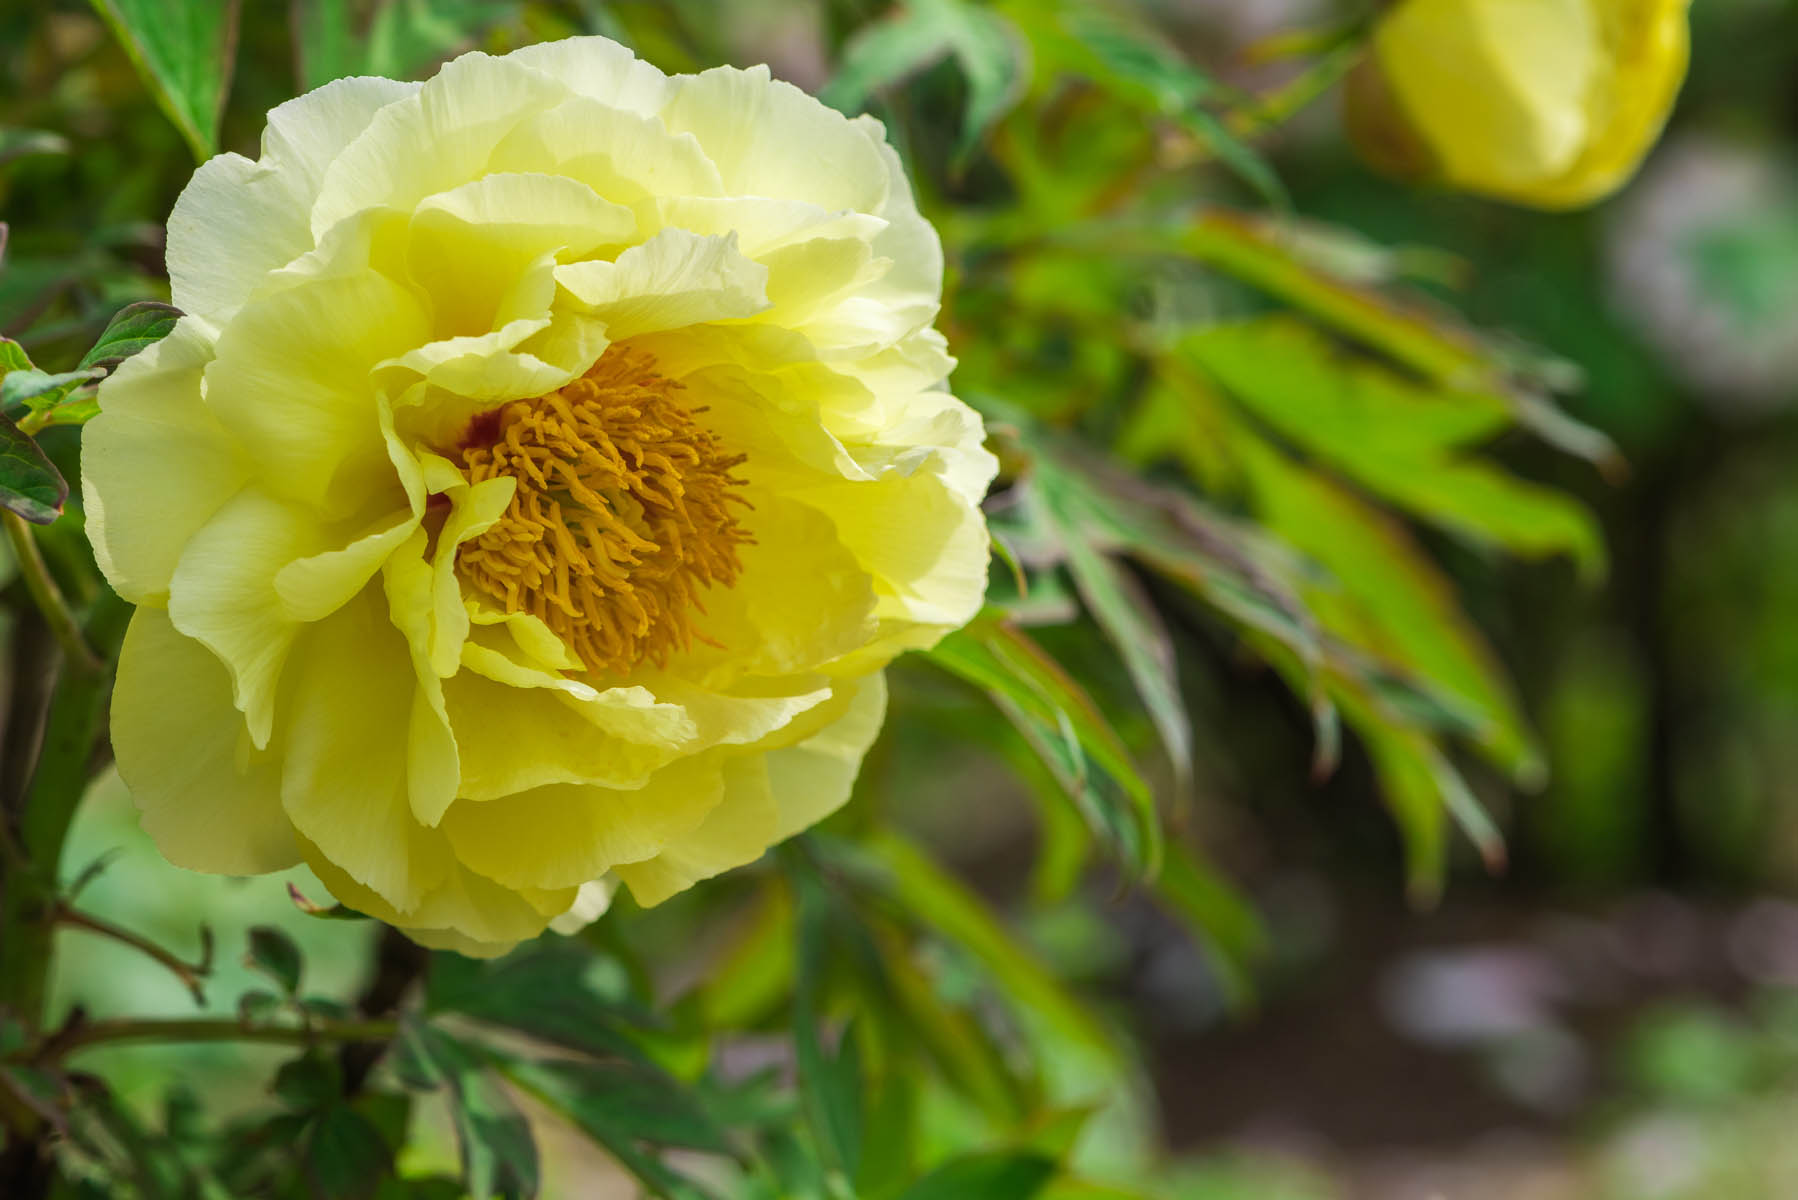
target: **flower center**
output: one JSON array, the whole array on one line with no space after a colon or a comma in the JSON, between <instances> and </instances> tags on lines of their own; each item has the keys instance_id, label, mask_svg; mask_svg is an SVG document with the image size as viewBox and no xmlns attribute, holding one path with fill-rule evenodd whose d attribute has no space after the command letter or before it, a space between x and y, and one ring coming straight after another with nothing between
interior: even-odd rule
<instances>
[{"instance_id":1,"label":"flower center","mask_svg":"<svg viewBox=\"0 0 1798 1200\"><path fill-rule=\"evenodd\" d=\"M712 584L733 585L741 571L738 548L752 539L737 525L737 506L750 507L737 490L743 481L730 473L746 456L724 454L715 437L676 396L683 386L656 373L649 356L613 346L583 377L541 397L519 400L476 419L460 454L471 483L506 475L518 481L514 497L500 521L458 550L457 568L463 579L511 612L527 612L542 620L596 673L625 673L646 659L663 666L670 654L706 637L693 631L692 616L704 612L698 593Z\"/></svg>"}]
</instances>

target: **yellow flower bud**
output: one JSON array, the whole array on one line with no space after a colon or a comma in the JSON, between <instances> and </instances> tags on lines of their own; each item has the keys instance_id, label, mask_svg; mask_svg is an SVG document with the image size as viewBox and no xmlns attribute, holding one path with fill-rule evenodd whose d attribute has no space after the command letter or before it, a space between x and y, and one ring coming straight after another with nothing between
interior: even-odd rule
<instances>
[{"instance_id":1,"label":"yellow flower bud","mask_svg":"<svg viewBox=\"0 0 1798 1200\"><path fill-rule=\"evenodd\" d=\"M1346 97L1350 134L1365 156L1380 169L1530 206L1560 210L1593 203L1614 191L1630 176L1658 135L1684 77L1688 59L1687 0L1399 0L1376 27L1370 57L1351 79Z\"/></svg>"}]
</instances>

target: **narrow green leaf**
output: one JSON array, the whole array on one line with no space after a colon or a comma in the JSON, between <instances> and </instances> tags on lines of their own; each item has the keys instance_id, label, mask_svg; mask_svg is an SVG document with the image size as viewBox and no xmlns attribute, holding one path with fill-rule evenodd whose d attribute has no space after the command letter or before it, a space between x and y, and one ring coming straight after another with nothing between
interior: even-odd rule
<instances>
[{"instance_id":1,"label":"narrow green leaf","mask_svg":"<svg viewBox=\"0 0 1798 1200\"><path fill-rule=\"evenodd\" d=\"M170 3L165 0L91 0L124 47L158 103L201 161L216 153L219 122L235 58L239 0L209 0L199 3Z\"/></svg>"},{"instance_id":2,"label":"narrow green leaf","mask_svg":"<svg viewBox=\"0 0 1798 1200\"><path fill-rule=\"evenodd\" d=\"M1546 767L1498 660L1457 603L1452 584L1398 523L1323 476L1304 470L1260 439L1244 434L1237 439L1237 452L1250 480L1255 506L1268 525L1331 572L1330 582L1313 588L1307 599L1313 611L1339 637L1461 701L1476 723L1473 735L1480 746L1525 787L1540 783Z\"/></svg>"},{"instance_id":3,"label":"narrow green leaf","mask_svg":"<svg viewBox=\"0 0 1798 1200\"><path fill-rule=\"evenodd\" d=\"M168 335L182 315L179 309L163 302L146 300L130 304L114 315L94 345L78 364L79 368L111 368Z\"/></svg>"},{"instance_id":4,"label":"narrow green leaf","mask_svg":"<svg viewBox=\"0 0 1798 1200\"><path fill-rule=\"evenodd\" d=\"M1185 339L1180 349L1261 421L1353 481L1424 520L1448 530L1528 557L1568 553L1589 577L1602 572L1606 554L1593 516L1569 497L1519 479L1465 453L1466 446L1503 428L1511 418L1503 402L1482 393L1419 390L1379 366L1342 359L1321 336L1288 318L1278 317L1206 329Z\"/></svg>"},{"instance_id":5,"label":"narrow green leaf","mask_svg":"<svg viewBox=\"0 0 1798 1200\"><path fill-rule=\"evenodd\" d=\"M246 964L270 977L291 997L298 992L302 973L302 960L299 948L290 936L280 929L269 926L254 926L249 931Z\"/></svg>"},{"instance_id":6,"label":"narrow green leaf","mask_svg":"<svg viewBox=\"0 0 1798 1200\"><path fill-rule=\"evenodd\" d=\"M1258 915L1240 893L1192 850L1176 841L1170 848L1163 869L1155 882L1155 891L1167 907L1189 926L1201 946L1209 951L1232 1002L1243 1005L1250 998L1252 968L1266 948L1266 933Z\"/></svg>"},{"instance_id":7,"label":"narrow green leaf","mask_svg":"<svg viewBox=\"0 0 1798 1200\"><path fill-rule=\"evenodd\" d=\"M1191 723L1180 691L1173 645L1162 620L1135 578L1089 541L1078 519L1056 512L1054 498L1033 487L1025 495L1043 507L1047 519L1057 527L1066 556L1066 563L1089 613L1118 652L1174 766L1177 783L1182 787L1190 778L1193 764Z\"/></svg>"},{"instance_id":8,"label":"narrow green leaf","mask_svg":"<svg viewBox=\"0 0 1798 1200\"><path fill-rule=\"evenodd\" d=\"M860 1063L852 1026L842 1029L834 1054L824 1043L822 1025L824 1018L822 995L833 916L831 901L818 880L811 872L794 872L793 879L797 903L798 967L793 1008L793 1036L806 1115L830 1165L846 1179L854 1179L859 1168L864 1118Z\"/></svg>"},{"instance_id":9,"label":"narrow green leaf","mask_svg":"<svg viewBox=\"0 0 1798 1200\"><path fill-rule=\"evenodd\" d=\"M1032 1152L997 1152L964 1157L938 1168L906 1190L899 1200L1030 1200L1041 1192L1056 1172L1056 1163L1050 1158Z\"/></svg>"},{"instance_id":10,"label":"narrow green leaf","mask_svg":"<svg viewBox=\"0 0 1798 1200\"><path fill-rule=\"evenodd\" d=\"M1134 875L1152 875L1159 857L1160 824L1151 790L1136 769L1121 740L1084 690L1022 631L1001 622L982 617L926 652L931 662L983 689L1048 767L1096 834L1110 846ZM1089 761L1103 772L1102 780L1088 772Z\"/></svg>"},{"instance_id":11,"label":"narrow green leaf","mask_svg":"<svg viewBox=\"0 0 1798 1200\"><path fill-rule=\"evenodd\" d=\"M35 524L49 524L59 516L68 494L68 485L60 473L28 434L23 433L5 414L0 414L0 506Z\"/></svg>"}]
</instances>

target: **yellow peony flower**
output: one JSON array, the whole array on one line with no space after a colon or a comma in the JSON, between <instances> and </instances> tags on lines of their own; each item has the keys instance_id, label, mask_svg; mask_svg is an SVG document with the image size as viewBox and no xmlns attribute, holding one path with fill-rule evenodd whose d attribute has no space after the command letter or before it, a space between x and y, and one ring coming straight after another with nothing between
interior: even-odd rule
<instances>
[{"instance_id":1,"label":"yellow peony flower","mask_svg":"<svg viewBox=\"0 0 1798 1200\"><path fill-rule=\"evenodd\" d=\"M1400 0L1377 24L1370 59L1351 77L1346 98L1350 133L1371 162L1397 174L1438 178L1452 187L1551 210L1576 207L1603 199L1626 181L1658 137L1686 73L1689 50L1686 0Z\"/></svg>"},{"instance_id":2,"label":"yellow peony flower","mask_svg":"<svg viewBox=\"0 0 1798 1200\"><path fill-rule=\"evenodd\" d=\"M594 917L619 882L646 905L744 862L841 805L884 715L883 665L970 619L983 596L989 543L978 505L995 471L977 416L942 387L952 362L935 330L943 257L877 121L847 119L758 68L668 77L602 38L457 58L422 86L374 78L341 79L271 111L259 161L223 154L201 167L170 215L168 257L178 328L108 379L84 441L84 496L98 559L116 589L139 606L123 650L112 716L118 767L162 852L185 868L245 875L307 862L339 899L430 944L481 954Z\"/></svg>"}]
</instances>

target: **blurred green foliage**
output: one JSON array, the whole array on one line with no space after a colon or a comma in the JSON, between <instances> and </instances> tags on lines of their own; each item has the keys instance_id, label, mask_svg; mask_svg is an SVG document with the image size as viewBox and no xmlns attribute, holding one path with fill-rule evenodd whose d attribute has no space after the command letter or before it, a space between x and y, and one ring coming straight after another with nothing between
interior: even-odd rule
<instances>
[{"instance_id":1,"label":"blurred green foliage","mask_svg":"<svg viewBox=\"0 0 1798 1200\"><path fill-rule=\"evenodd\" d=\"M1326 1197L1341 1193L1304 1167L1250 1157L1184 1163L1160 1138L1154 1025L1129 1007L1134 919L1201 951L1187 1004L1242 1012L1304 970L1328 935L1266 902L1265 878L1292 864L1432 904L1459 860L1557 895L1655 883L1790 884L1798 873L1789 785L1798 667L1793 640L1791 423L1707 408L1602 295L1621 249L1602 217L1529 215L1378 182L1348 161L1315 99L1353 63L1356 11L1318 15L1317 35L1267 43L1259 72L1197 5L1027 0L715 4L637 0L303 0L267 5L60 1L0 11L0 206L10 231L0 272L0 500L42 529L0 553L0 623L15 714L54 665L16 552L38 553L90 631L111 609L60 483L74 477L96 371L158 334L162 220L198 157L254 147L264 111L291 95L348 73L420 77L457 51L602 32L671 72L764 58L838 107L885 120L949 253L944 325L961 363L952 384L984 413L1005 469L988 509L997 544L987 612L894 674L894 714L847 811L766 862L644 913L625 903L578 939L549 938L491 966L416 951L347 914L286 898L324 896L316 880L199 881L156 859L109 775L97 783L44 893L155 944L190 948L198 921L212 928L220 962L63 932L46 1045L28 1016L0 1025L0 1094L10 1129L55 1128L56 1196L585 1196L619 1172L668 1197ZM1651 1019L1626 1049L1640 1103L1789 1115L1790 1020L1750 1032L1703 1010ZM1767 97L1792 98L1793 5L1700 5L1688 122L1715 112L1769 140ZM1773 321L1795 275L1789 223L1776 212L1699 231L1669 252L1750 337ZM198 1047L104 1045L125 1021L187 1020ZM1684 1196L1780 1195L1700 1174ZM0 762L0 796L22 795L24 766ZM1513 821L1514 796L1551 788Z\"/></svg>"}]
</instances>

